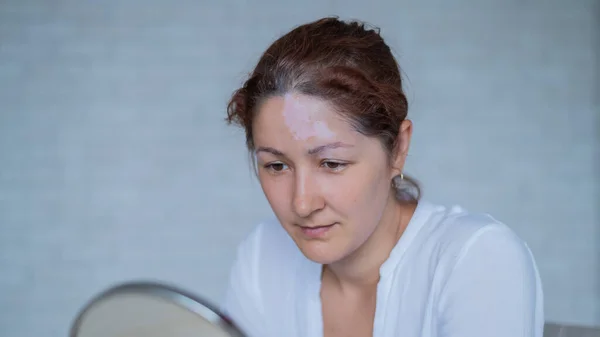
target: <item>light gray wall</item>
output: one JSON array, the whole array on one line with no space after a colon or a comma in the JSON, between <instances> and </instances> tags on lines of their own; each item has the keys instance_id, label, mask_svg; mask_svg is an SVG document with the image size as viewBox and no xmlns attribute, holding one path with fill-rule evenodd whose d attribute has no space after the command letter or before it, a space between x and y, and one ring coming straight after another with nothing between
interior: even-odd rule
<instances>
[{"instance_id":1,"label":"light gray wall","mask_svg":"<svg viewBox=\"0 0 600 337\"><path fill-rule=\"evenodd\" d=\"M466 0L449 2L383 1L255 1L127 0L79 1L0 0L0 336L64 336L77 310L93 294L117 281L143 278L170 281L215 301L221 300L235 244L270 211L247 164L242 131L224 126L225 101L263 50L275 37L297 24L331 14L367 20L381 26L406 73L415 136L409 164L411 173L423 182L426 198L434 202L457 203L474 210L489 212L515 229L532 246L545 286L547 320L577 324L600 325L600 198L598 72L598 1L484 1Z\"/></svg>"}]
</instances>

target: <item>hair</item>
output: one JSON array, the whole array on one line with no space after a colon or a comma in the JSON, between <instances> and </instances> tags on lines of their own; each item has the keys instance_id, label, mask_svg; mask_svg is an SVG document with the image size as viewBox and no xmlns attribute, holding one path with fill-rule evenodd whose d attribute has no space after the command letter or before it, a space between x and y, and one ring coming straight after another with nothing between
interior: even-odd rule
<instances>
[{"instance_id":1,"label":"hair","mask_svg":"<svg viewBox=\"0 0 600 337\"><path fill-rule=\"evenodd\" d=\"M227 106L227 122L244 128L246 136L246 144L249 151L254 151L252 123L260 104L270 97L279 96L294 92L319 98L327 102L361 134L379 139L391 159L397 144L401 123L407 117L408 105L407 99L402 87L402 80L399 66L390 49L381 36L379 28L368 28L366 23L358 21L343 22L336 17L327 17L296 27L273 42L262 55L256 66L242 86L234 92ZM421 192L418 182L404 175L403 179L395 178L394 183L398 200L419 200Z\"/></svg>"}]
</instances>

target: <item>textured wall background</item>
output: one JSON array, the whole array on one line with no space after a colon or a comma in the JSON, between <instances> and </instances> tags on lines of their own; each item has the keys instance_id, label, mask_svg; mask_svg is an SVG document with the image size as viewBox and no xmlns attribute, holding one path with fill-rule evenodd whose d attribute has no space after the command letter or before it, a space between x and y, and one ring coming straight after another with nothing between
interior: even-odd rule
<instances>
[{"instance_id":1,"label":"textured wall background","mask_svg":"<svg viewBox=\"0 0 600 337\"><path fill-rule=\"evenodd\" d=\"M405 73L416 134L408 169L424 183L425 197L434 202L457 203L476 211L488 211L511 226L529 243L537 259L545 287L547 320L577 324L600 325L600 120L598 59L600 30L598 1L435 1L419 2L375 1L258 1L126 0L82 1L0 0L0 336L64 336L76 312L90 296L117 281L142 278L167 280L219 302L236 243L270 210L247 164L242 131L224 126L225 100L271 41L292 26L330 14L367 20L379 26L396 52Z\"/></svg>"}]
</instances>

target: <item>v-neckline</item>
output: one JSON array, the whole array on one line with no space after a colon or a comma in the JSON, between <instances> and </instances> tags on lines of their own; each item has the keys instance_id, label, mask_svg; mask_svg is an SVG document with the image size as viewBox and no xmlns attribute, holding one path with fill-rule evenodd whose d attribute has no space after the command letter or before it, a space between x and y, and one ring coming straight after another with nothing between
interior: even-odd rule
<instances>
[{"instance_id":1,"label":"v-neckline","mask_svg":"<svg viewBox=\"0 0 600 337\"><path fill-rule=\"evenodd\" d=\"M431 205L425 201L420 200L404 232L392 250L389 256L380 268L380 279L377 286L376 304L373 333L372 337L378 337L383 331L381 330L384 318L380 312L386 305L387 294L389 291L389 276L403 258L410 245L414 240L420 230L427 221L432 212L429 211ZM300 336L320 337L324 337L324 326L321 296L323 265L307 259L307 270L305 270L310 279L307 285L298 285L304 288L305 302L307 305L304 310L307 333Z\"/></svg>"}]
</instances>

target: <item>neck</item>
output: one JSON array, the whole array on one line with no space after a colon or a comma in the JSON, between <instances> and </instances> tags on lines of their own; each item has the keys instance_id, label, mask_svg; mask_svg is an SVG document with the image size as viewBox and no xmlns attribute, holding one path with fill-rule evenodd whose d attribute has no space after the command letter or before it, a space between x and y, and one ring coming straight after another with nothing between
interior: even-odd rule
<instances>
[{"instance_id":1,"label":"neck","mask_svg":"<svg viewBox=\"0 0 600 337\"><path fill-rule=\"evenodd\" d=\"M372 234L363 245L350 255L344 259L324 267L324 277L328 274L338 285L341 289L362 289L376 287L380 277L380 269L382 265L388 258L407 226L413 214L416 207L415 203L407 204L398 202L393 195L391 195L381 220Z\"/></svg>"}]
</instances>

